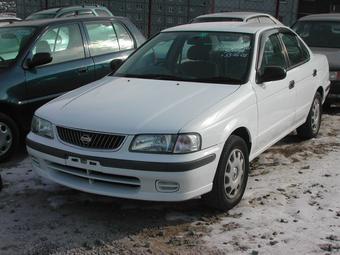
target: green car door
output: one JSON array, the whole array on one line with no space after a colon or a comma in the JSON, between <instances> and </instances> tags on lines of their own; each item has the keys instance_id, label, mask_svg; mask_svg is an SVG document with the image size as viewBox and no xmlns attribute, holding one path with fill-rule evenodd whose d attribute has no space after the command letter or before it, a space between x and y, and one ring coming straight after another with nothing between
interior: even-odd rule
<instances>
[{"instance_id":1,"label":"green car door","mask_svg":"<svg viewBox=\"0 0 340 255\"><path fill-rule=\"evenodd\" d=\"M28 96L33 109L57 96L91 82L95 80L94 65L93 59L89 57L84 47L83 38L80 25L77 23L72 23L68 24L64 24L49 28L36 42L32 48L27 62L35 56L43 54L50 54L51 58L49 62L32 67L27 67L25 71L26 81L26 88Z\"/></svg>"},{"instance_id":2,"label":"green car door","mask_svg":"<svg viewBox=\"0 0 340 255\"><path fill-rule=\"evenodd\" d=\"M135 43L127 29L124 25L117 21L112 22L110 21L96 21L92 22L85 22L84 25L88 40L89 44L90 53L94 61L95 65L95 71L96 79L99 79L107 75L112 72L111 64L112 60L119 59L125 60L135 49Z\"/></svg>"}]
</instances>

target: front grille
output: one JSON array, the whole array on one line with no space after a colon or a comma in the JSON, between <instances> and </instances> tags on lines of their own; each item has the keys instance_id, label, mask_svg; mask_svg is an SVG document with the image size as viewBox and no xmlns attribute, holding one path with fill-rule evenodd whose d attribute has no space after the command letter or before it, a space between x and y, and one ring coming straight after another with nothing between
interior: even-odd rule
<instances>
[{"instance_id":1,"label":"front grille","mask_svg":"<svg viewBox=\"0 0 340 255\"><path fill-rule=\"evenodd\" d=\"M58 178L64 182L72 183L76 183L79 185L86 185L86 187L93 189L97 188L101 190L105 189L110 190L117 188L123 189L127 191L135 191L139 189L141 185L141 180L135 177L114 174L106 173L94 170L86 169L70 166L63 165L56 163L47 161L47 170L52 174L54 178Z\"/></svg>"},{"instance_id":2,"label":"front grille","mask_svg":"<svg viewBox=\"0 0 340 255\"><path fill-rule=\"evenodd\" d=\"M89 131L85 131L72 129L61 127L57 127L58 134L61 140L67 143L86 148L97 149L114 150L119 148L123 142L126 136L109 134L97 133Z\"/></svg>"}]
</instances>

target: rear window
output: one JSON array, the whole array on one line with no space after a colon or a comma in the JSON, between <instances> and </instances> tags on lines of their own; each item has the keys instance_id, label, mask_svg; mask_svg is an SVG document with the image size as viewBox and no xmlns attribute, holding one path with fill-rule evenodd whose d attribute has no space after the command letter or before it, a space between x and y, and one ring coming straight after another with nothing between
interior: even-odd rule
<instances>
[{"instance_id":1,"label":"rear window","mask_svg":"<svg viewBox=\"0 0 340 255\"><path fill-rule=\"evenodd\" d=\"M340 22L328 21L301 21L296 23L296 24L293 28L299 35L307 44L307 45L311 47L334 48L340 48Z\"/></svg>"},{"instance_id":2,"label":"rear window","mask_svg":"<svg viewBox=\"0 0 340 255\"><path fill-rule=\"evenodd\" d=\"M102 9L97 9L95 10L98 16L111 16L110 13L109 13L106 11Z\"/></svg>"}]
</instances>

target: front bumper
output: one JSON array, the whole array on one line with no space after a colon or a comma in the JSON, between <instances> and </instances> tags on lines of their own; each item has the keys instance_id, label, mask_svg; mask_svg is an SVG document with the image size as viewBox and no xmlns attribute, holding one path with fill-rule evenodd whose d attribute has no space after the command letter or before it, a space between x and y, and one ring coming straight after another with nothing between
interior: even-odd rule
<instances>
[{"instance_id":1,"label":"front bumper","mask_svg":"<svg viewBox=\"0 0 340 255\"><path fill-rule=\"evenodd\" d=\"M181 201L190 199L199 196L208 192L212 189L212 183L218 163L218 159L221 149L218 145L196 154L180 155L178 162L173 160L174 155L168 155L170 161L166 162L163 156L161 162L120 159L108 157L103 157L69 147L62 144L56 146L49 144L35 141L33 134L29 134L27 141L27 150L32 159L33 169L40 175L62 185L79 190L91 193L115 197L143 200L160 201ZM153 159L158 156L152 155Z\"/></svg>"}]
</instances>

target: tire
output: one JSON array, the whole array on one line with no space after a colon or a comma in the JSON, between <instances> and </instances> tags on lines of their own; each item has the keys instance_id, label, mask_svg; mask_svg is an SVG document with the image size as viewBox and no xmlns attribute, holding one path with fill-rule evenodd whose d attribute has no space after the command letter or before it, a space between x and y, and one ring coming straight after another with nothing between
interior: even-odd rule
<instances>
[{"instance_id":1,"label":"tire","mask_svg":"<svg viewBox=\"0 0 340 255\"><path fill-rule=\"evenodd\" d=\"M249 170L249 154L246 142L240 137L232 134L228 139L224 146L213 182L213 190L203 196L203 201L209 206L224 211L229 210L236 206L241 200L245 190L247 182ZM230 184L230 178L235 180L234 184ZM241 163L241 158L243 158L243 163ZM243 170L241 172L240 170L242 166Z\"/></svg>"},{"instance_id":2,"label":"tire","mask_svg":"<svg viewBox=\"0 0 340 255\"><path fill-rule=\"evenodd\" d=\"M322 111L322 99L321 94L317 92L314 97L312 105L307 118L306 122L298 128L297 127L297 132L298 136L304 139L309 139L313 138L317 136L320 128L321 123Z\"/></svg>"},{"instance_id":3,"label":"tire","mask_svg":"<svg viewBox=\"0 0 340 255\"><path fill-rule=\"evenodd\" d=\"M17 149L19 143L20 135L19 130L16 124L11 118L4 114L0 113L0 162L2 162L10 158Z\"/></svg>"}]
</instances>

